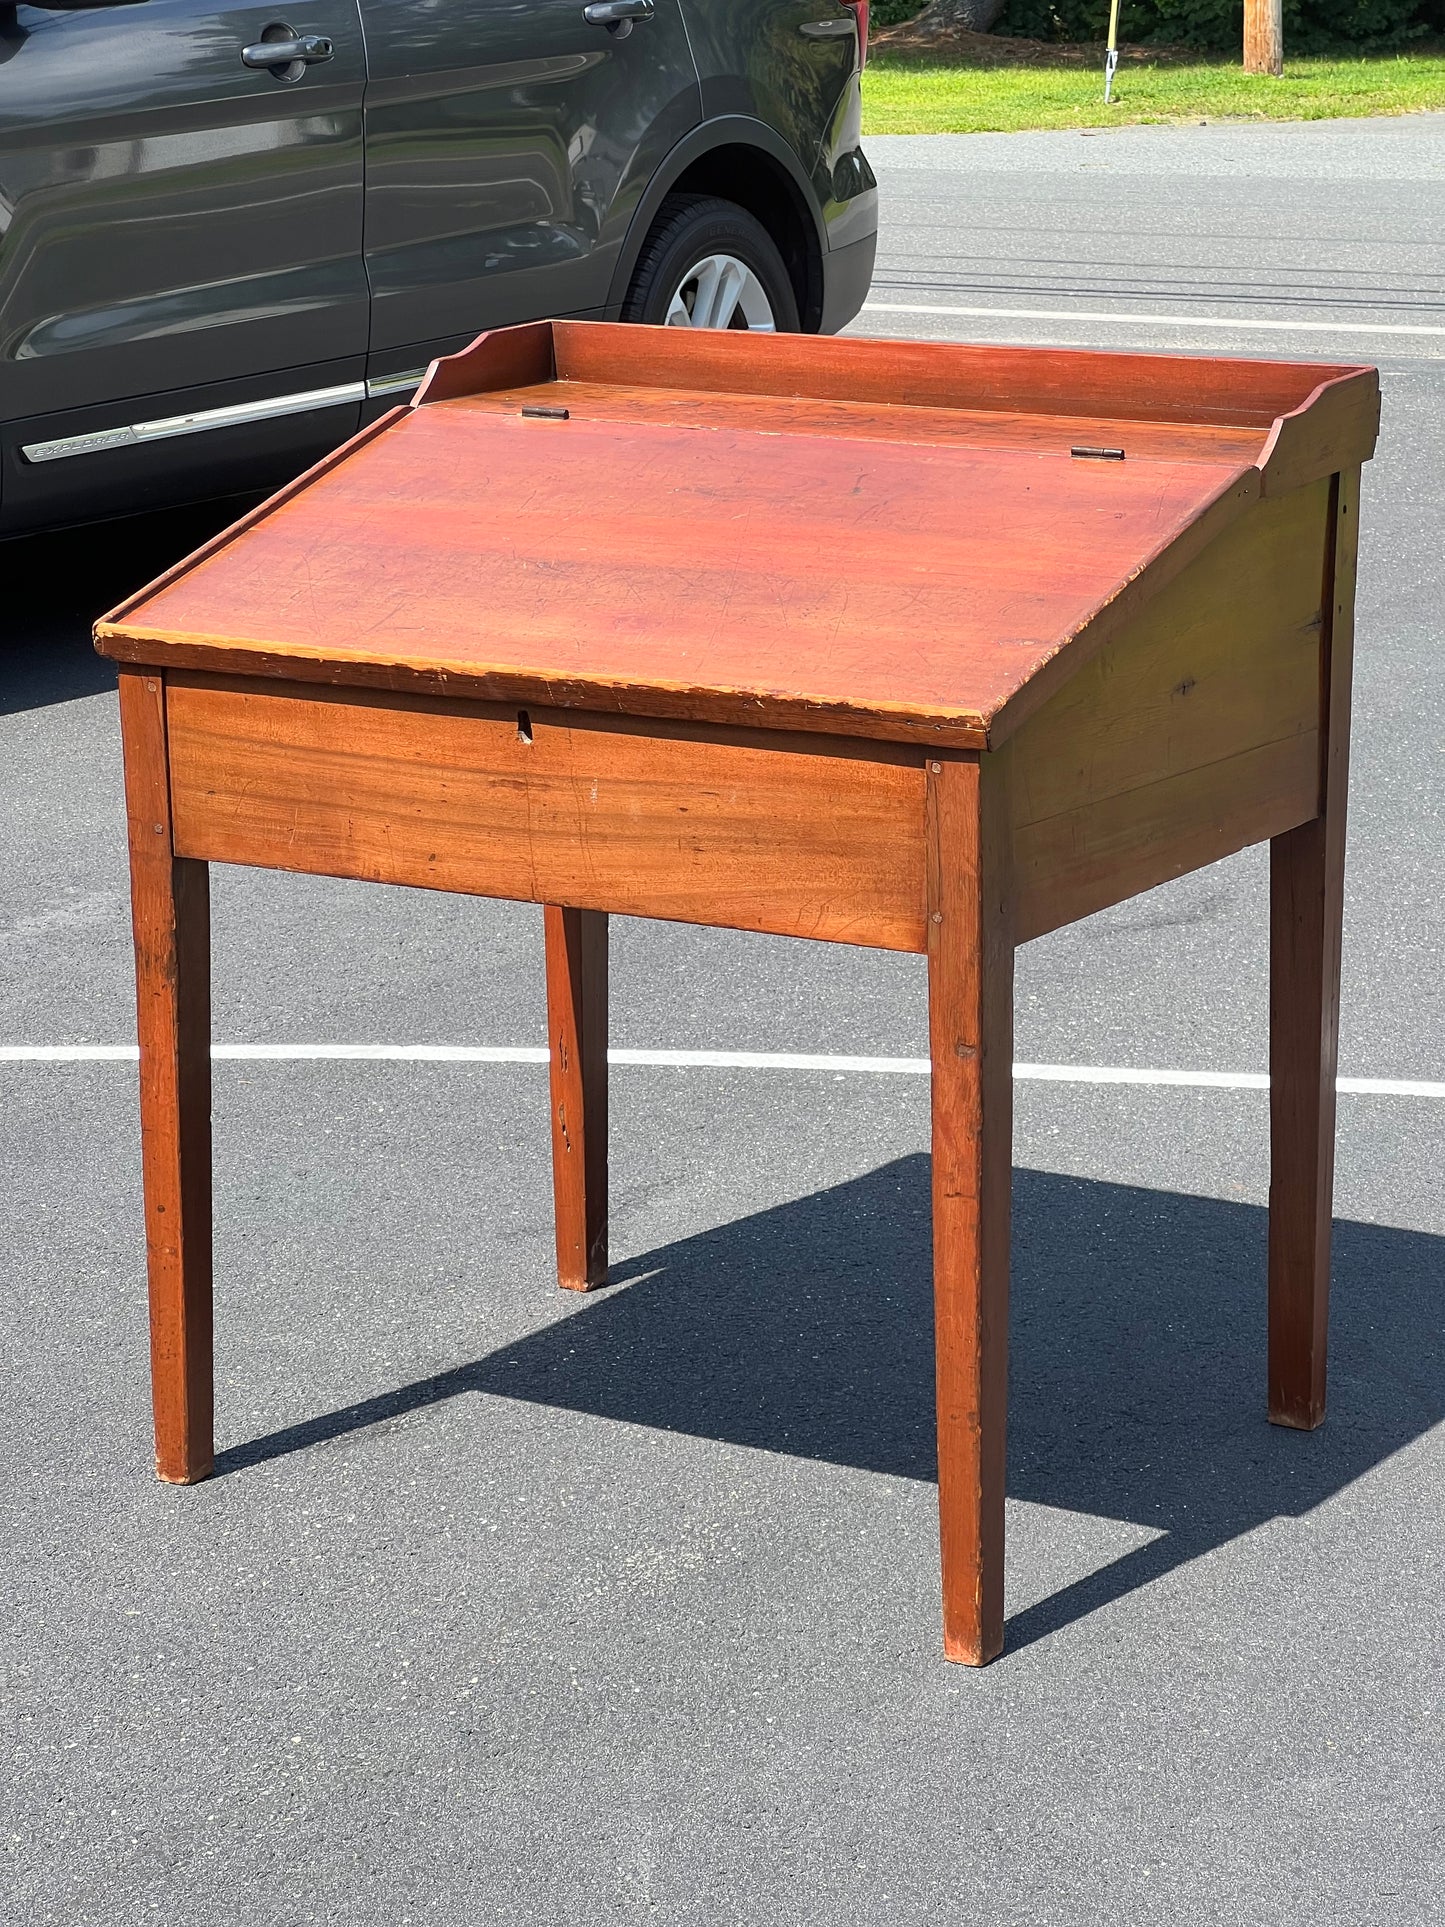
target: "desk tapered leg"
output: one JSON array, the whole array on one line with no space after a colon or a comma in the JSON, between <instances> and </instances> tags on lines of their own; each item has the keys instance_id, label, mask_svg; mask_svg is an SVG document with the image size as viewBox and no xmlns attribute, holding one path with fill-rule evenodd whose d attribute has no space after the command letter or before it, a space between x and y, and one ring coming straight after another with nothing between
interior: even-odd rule
<instances>
[{"instance_id":1,"label":"desk tapered leg","mask_svg":"<svg viewBox=\"0 0 1445 1927\"><path fill-rule=\"evenodd\" d=\"M210 1002L208 869L204 863L175 858L172 849L163 688L160 676L123 668L120 674L136 964L143 1172L149 1288L152 1379L157 1473L169 1483L193 1483L208 1476L213 1462Z\"/></svg>"},{"instance_id":2,"label":"desk tapered leg","mask_svg":"<svg viewBox=\"0 0 1445 1927\"><path fill-rule=\"evenodd\" d=\"M566 1289L585 1290L606 1282L608 1157L607 1138L608 920L606 914L546 906L545 929L555 1210L559 1281Z\"/></svg>"},{"instance_id":3,"label":"desk tapered leg","mask_svg":"<svg viewBox=\"0 0 1445 1927\"><path fill-rule=\"evenodd\" d=\"M1004 1608L1003 1573L1012 1122L1013 950L1007 903L1007 826L1001 762L986 758L930 763L928 780L929 982L932 1071L932 1170L938 1443L945 1655L951 1659L982 1666L1002 1649Z\"/></svg>"},{"instance_id":4,"label":"desk tapered leg","mask_svg":"<svg viewBox=\"0 0 1445 1927\"><path fill-rule=\"evenodd\" d=\"M1277 1424L1310 1430L1324 1418L1335 1140L1337 1056L1358 491L1358 471L1336 478L1325 591L1322 815L1273 841L1271 848L1271 1167L1269 1247L1268 1390L1270 1419Z\"/></svg>"}]
</instances>

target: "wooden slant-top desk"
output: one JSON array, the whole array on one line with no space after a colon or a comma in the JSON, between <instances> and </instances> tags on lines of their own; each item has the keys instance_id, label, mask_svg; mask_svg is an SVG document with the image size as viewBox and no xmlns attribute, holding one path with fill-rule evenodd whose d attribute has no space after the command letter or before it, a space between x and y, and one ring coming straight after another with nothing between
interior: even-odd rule
<instances>
[{"instance_id":1,"label":"wooden slant-top desk","mask_svg":"<svg viewBox=\"0 0 1445 1927\"><path fill-rule=\"evenodd\" d=\"M1271 841L1272 1129L1267 1396L1276 1423L1313 1428L1324 1412L1338 983L1359 468L1375 442L1379 387L1372 369L547 324L493 333L435 368L417 396L97 626L120 674L133 887L157 1460L163 1479L201 1480L212 1466L208 863L218 860L545 904L557 1238L562 1284L580 1290L606 1277L606 915L609 911L916 952L929 958L939 1471L946 1653L979 1664L1002 1647L1013 953L1018 944L1262 839Z\"/></svg>"}]
</instances>

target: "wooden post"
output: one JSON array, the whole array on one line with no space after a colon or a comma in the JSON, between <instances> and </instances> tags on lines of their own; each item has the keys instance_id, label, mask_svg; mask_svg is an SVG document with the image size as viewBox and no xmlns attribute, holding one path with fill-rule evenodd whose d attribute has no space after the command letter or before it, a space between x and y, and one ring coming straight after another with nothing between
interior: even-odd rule
<instances>
[{"instance_id":1,"label":"wooden post","mask_svg":"<svg viewBox=\"0 0 1445 1927\"><path fill-rule=\"evenodd\" d=\"M1244 19L1244 51L1243 66L1246 73L1280 77L1283 72L1283 37L1282 0L1245 0Z\"/></svg>"},{"instance_id":2,"label":"wooden post","mask_svg":"<svg viewBox=\"0 0 1445 1927\"><path fill-rule=\"evenodd\" d=\"M1012 1125L1013 949L1008 900L1008 824L1004 761L996 754L929 762L927 786L928 937L932 1105L932 1170L939 1482L945 1654L958 1662L983 1665L1003 1648L1003 1576Z\"/></svg>"},{"instance_id":3,"label":"wooden post","mask_svg":"<svg viewBox=\"0 0 1445 1927\"><path fill-rule=\"evenodd\" d=\"M163 680L159 672L121 668L119 680L128 818L136 966L144 1200L148 1266L152 1381L157 1473L166 1482L188 1484L206 1478L213 1465L211 1111L208 870L205 863L175 858L172 847Z\"/></svg>"},{"instance_id":4,"label":"wooden post","mask_svg":"<svg viewBox=\"0 0 1445 1927\"><path fill-rule=\"evenodd\" d=\"M607 1038L608 1020L608 919L606 914L547 905L544 909L556 1235L559 1281L564 1288L581 1291L605 1283L607 1274L608 1102Z\"/></svg>"},{"instance_id":5,"label":"wooden post","mask_svg":"<svg viewBox=\"0 0 1445 1927\"><path fill-rule=\"evenodd\" d=\"M1356 470L1336 477L1331 490L1331 518L1324 587L1321 814L1271 844L1271 1151L1268 1348L1269 1417L1276 1424L1311 1430L1324 1418L1335 1140L1337 1053L1359 479Z\"/></svg>"}]
</instances>

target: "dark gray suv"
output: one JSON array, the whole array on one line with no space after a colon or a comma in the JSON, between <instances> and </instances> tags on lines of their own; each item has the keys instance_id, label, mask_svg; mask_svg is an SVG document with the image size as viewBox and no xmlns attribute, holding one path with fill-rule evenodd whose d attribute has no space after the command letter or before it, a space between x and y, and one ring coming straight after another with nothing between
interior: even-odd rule
<instances>
[{"instance_id":1,"label":"dark gray suv","mask_svg":"<svg viewBox=\"0 0 1445 1927\"><path fill-rule=\"evenodd\" d=\"M876 185L859 145L859 74L866 51L868 0L275 0L270 6L195 0L0 0L0 534L277 484L413 388L427 362L491 326L562 314L692 326L833 331L857 313L870 283L876 238Z\"/></svg>"}]
</instances>

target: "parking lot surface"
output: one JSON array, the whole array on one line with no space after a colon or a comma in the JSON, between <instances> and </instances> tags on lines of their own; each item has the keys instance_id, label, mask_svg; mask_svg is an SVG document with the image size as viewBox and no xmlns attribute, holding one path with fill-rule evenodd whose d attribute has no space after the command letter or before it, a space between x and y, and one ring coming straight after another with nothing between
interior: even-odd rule
<instances>
[{"instance_id":1,"label":"parking lot surface","mask_svg":"<svg viewBox=\"0 0 1445 1927\"><path fill-rule=\"evenodd\" d=\"M1314 1436L1264 1423L1265 1100L1257 1088L1102 1081L1095 1071L1260 1073L1266 1064L1265 862L1255 851L1026 948L1019 957L1018 1059L1091 1075L1018 1083L1007 1654L981 1674L941 1660L931 1419L926 1077L865 1070L634 1062L613 1071L614 1285L590 1300L562 1299L553 1284L545 1071L530 1063L326 1059L323 1044L537 1046L544 1041L537 911L286 876L215 872L215 1039L294 1050L216 1065L218 1477L188 1492L151 1479L134 1067L98 1052L135 1036L113 673L87 649L89 620L225 518L213 508L0 550L0 1223L9 1378L0 1418L0 1918L33 1927L290 1927L312 1922L1025 1923L1438 1923L1445 1882L1445 1183L1445 686L1445 116L1396 121L874 141L886 237L867 332L1378 362L1386 426L1365 486L1341 1072L1435 1091L1342 1096L1330 1419ZM630 1050L921 1058L927 1042L919 960L620 920L613 926L614 1043Z\"/></svg>"}]
</instances>

